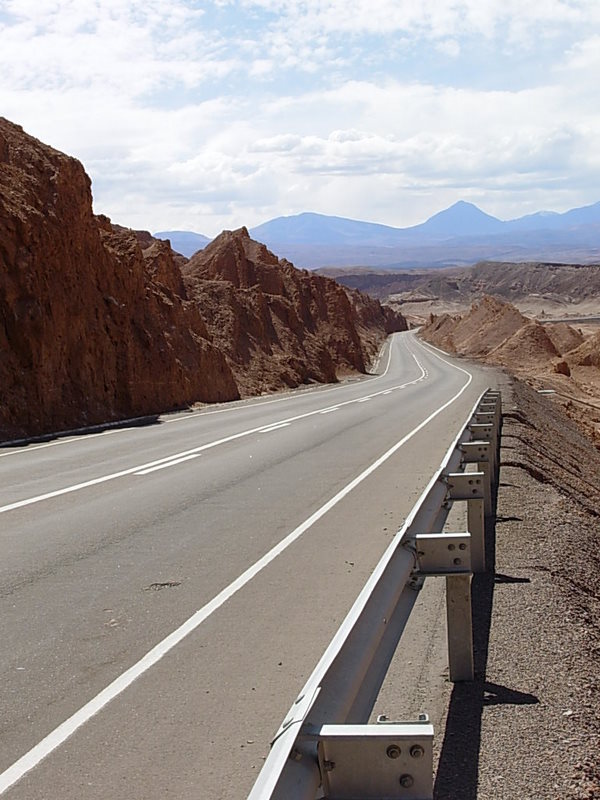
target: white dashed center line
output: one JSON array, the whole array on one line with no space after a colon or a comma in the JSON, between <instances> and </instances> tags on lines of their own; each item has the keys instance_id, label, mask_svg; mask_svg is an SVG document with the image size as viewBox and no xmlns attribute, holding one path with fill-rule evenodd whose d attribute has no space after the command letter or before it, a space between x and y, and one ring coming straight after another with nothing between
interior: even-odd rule
<instances>
[{"instance_id":1,"label":"white dashed center line","mask_svg":"<svg viewBox=\"0 0 600 800\"><path fill-rule=\"evenodd\" d=\"M158 470L164 469L181 463L199 457L199 453L192 454L179 458L170 460L164 463L142 470L135 472L134 474L139 476L143 476Z\"/></svg>"},{"instance_id":2,"label":"white dashed center line","mask_svg":"<svg viewBox=\"0 0 600 800\"><path fill-rule=\"evenodd\" d=\"M275 431L280 429L291 425L291 422L283 422L268 426L259 430L258 433L268 433L272 431Z\"/></svg>"}]
</instances>

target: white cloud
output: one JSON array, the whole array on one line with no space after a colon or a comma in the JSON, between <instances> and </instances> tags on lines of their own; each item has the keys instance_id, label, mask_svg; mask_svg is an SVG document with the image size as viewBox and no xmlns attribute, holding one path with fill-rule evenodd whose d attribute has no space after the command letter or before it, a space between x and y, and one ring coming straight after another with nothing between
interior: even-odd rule
<instances>
[{"instance_id":1,"label":"white cloud","mask_svg":"<svg viewBox=\"0 0 600 800\"><path fill-rule=\"evenodd\" d=\"M12 0L5 5L15 22L0 24L1 43L0 62L4 83L25 90L35 87L59 91L75 87L104 88L134 98L161 87L174 85L195 86L210 78L222 78L230 71L241 66L235 58L222 57L221 48L223 43L202 28L202 12L191 8L181 0L170 2L156 0L124 2L120 0L108 0L98 4L83 0L62 0L56 3Z\"/></svg>"},{"instance_id":2,"label":"white cloud","mask_svg":"<svg viewBox=\"0 0 600 800\"><path fill-rule=\"evenodd\" d=\"M438 51L447 55L452 58L457 58L461 52L461 46L456 39L449 38L445 38L438 41L435 46Z\"/></svg>"},{"instance_id":3,"label":"white cloud","mask_svg":"<svg viewBox=\"0 0 600 800\"><path fill-rule=\"evenodd\" d=\"M274 27L296 31L296 39L312 30L324 33L366 33L387 35L391 33L404 32L419 36L436 38L460 35L476 35L491 37L507 25L513 34L530 29L559 29L566 24L574 24L597 19L597 5L595 0L539 0L535 3L528 4L516 0L372 0L368 4L361 0L243 0L239 3L234 1L229 5L263 9L278 16Z\"/></svg>"},{"instance_id":4,"label":"white cloud","mask_svg":"<svg viewBox=\"0 0 600 800\"><path fill-rule=\"evenodd\" d=\"M517 216L519 202L528 211L541 207L561 208L598 200L600 112L596 85L600 62L600 4L595 0L542 0L528 5L519 0L341 0L234 0L199 4L190 0L7 0L0 15L0 107L3 113L43 140L82 159L93 179L97 210L124 224L153 229L190 228L212 235L223 227L251 226L279 214L311 210L402 225L417 222L459 198L470 199L500 216ZM507 47L518 57L512 86L502 81L515 58L506 58ZM483 80L488 67L494 79Z\"/></svg>"}]
</instances>

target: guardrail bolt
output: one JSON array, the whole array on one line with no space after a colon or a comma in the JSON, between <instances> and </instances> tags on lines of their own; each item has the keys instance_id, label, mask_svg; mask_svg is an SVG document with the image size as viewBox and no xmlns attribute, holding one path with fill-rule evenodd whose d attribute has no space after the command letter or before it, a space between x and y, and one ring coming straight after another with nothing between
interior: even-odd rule
<instances>
[{"instance_id":1,"label":"guardrail bolt","mask_svg":"<svg viewBox=\"0 0 600 800\"><path fill-rule=\"evenodd\" d=\"M458 566L459 565L463 562L462 561L460 558L455 558L453 562L454 564Z\"/></svg>"},{"instance_id":2,"label":"guardrail bolt","mask_svg":"<svg viewBox=\"0 0 600 800\"><path fill-rule=\"evenodd\" d=\"M448 546L448 550L451 551L455 550L455 545L453 544L449 544Z\"/></svg>"},{"instance_id":3,"label":"guardrail bolt","mask_svg":"<svg viewBox=\"0 0 600 800\"><path fill-rule=\"evenodd\" d=\"M397 745L390 745L386 751L387 756L391 759L395 759L401 756L401 748Z\"/></svg>"},{"instance_id":4,"label":"guardrail bolt","mask_svg":"<svg viewBox=\"0 0 600 800\"><path fill-rule=\"evenodd\" d=\"M404 788L411 788L414 784L414 780L412 776L408 774L405 774L400 777L399 781L400 785Z\"/></svg>"},{"instance_id":5,"label":"guardrail bolt","mask_svg":"<svg viewBox=\"0 0 600 800\"><path fill-rule=\"evenodd\" d=\"M459 549L463 551L466 550L467 546L465 543L461 543L459 546Z\"/></svg>"},{"instance_id":6,"label":"guardrail bolt","mask_svg":"<svg viewBox=\"0 0 600 800\"><path fill-rule=\"evenodd\" d=\"M410 748L410 756L416 759L420 758L424 756L424 748L420 745L416 744Z\"/></svg>"},{"instance_id":7,"label":"guardrail bolt","mask_svg":"<svg viewBox=\"0 0 600 800\"><path fill-rule=\"evenodd\" d=\"M327 760L326 759L323 763L323 767L326 772L330 772L334 770L335 766L335 762Z\"/></svg>"}]
</instances>

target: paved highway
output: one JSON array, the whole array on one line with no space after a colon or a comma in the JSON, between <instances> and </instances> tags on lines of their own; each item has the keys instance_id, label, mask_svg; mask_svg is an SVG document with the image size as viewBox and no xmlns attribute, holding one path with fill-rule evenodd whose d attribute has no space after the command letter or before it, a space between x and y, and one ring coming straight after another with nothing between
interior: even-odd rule
<instances>
[{"instance_id":1,"label":"paved highway","mask_svg":"<svg viewBox=\"0 0 600 800\"><path fill-rule=\"evenodd\" d=\"M42 444L0 448L0 553L2 713L0 719L0 795L11 800L85 800L115 798L243 798L261 767L271 737L373 568L431 476L490 375L439 355L407 333L393 336L381 356L379 374L347 383L164 416L156 424L59 439Z\"/></svg>"}]
</instances>

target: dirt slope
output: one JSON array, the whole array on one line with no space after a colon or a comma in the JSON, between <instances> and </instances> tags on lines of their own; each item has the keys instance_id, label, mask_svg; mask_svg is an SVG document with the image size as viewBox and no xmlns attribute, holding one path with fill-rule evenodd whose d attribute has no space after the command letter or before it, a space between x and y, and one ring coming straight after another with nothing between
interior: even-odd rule
<instances>
[{"instance_id":1,"label":"dirt slope","mask_svg":"<svg viewBox=\"0 0 600 800\"><path fill-rule=\"evenodd\" d=\"M496 298L486 296L465 314L432 316L420 331L424 339L450 352L483 360L488 363L502 366L532 384L535 388L555 390L562 399L566 411L580 426L588 436L600 446L600 332L585 339L582 333L565 323L542 323L527 318L513 306Z\"/></svg>"},{"instance_id":2,"label":"dirt slope","mask_svg":"<svg viewBox=\"0 0 600 800\"><path fill-rule=\"evenodd\" d=\"M578 346L570 351L567 356L570 364L574 367L576 366L587 367L595 367L600 368L600 331L589 339L583 342Z\"/></svg>"}]
</instances>

